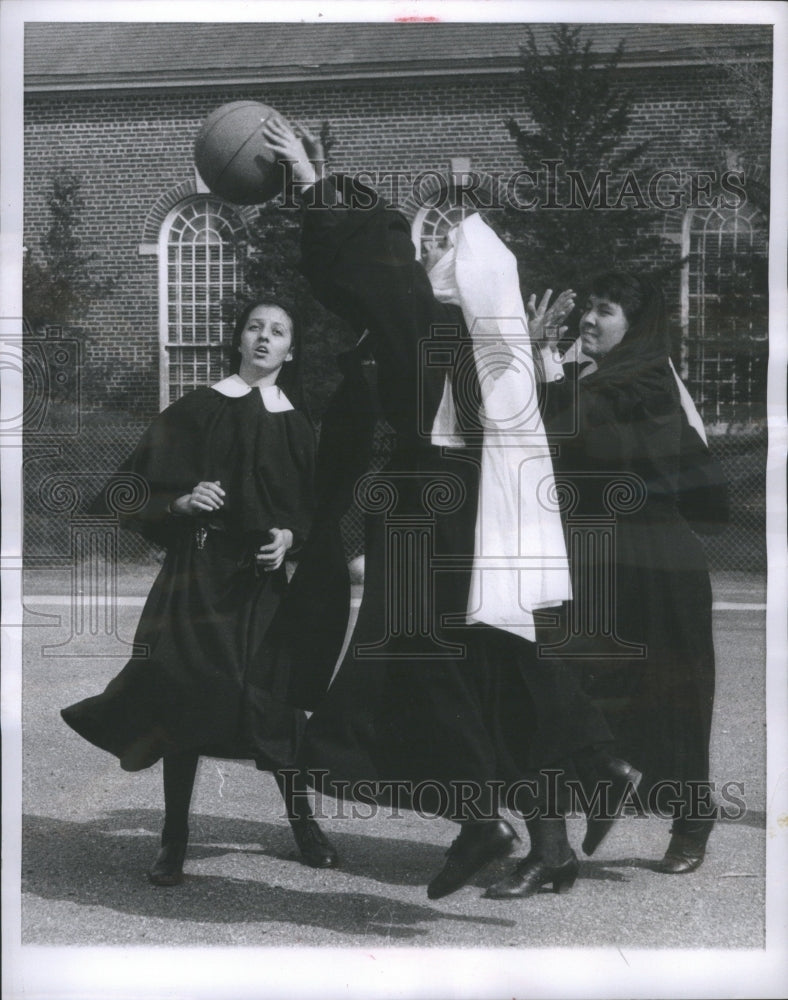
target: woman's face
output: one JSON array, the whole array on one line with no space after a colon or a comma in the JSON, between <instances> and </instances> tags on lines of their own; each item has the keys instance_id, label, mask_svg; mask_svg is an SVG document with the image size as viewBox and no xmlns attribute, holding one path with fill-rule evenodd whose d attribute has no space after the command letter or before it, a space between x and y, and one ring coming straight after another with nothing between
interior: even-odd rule
<instances>
[{"instance_id":1,"label":"woman's face","mask_svg":"<svg viewBox=\"0 0 788 1000\"><path fill-rule=\"evenodd\" d=\"M256 380L271 374L274 379L285 362L292 360L293 327L291 317L281 308L274 305L259 305L254 308L248 318L241 334L239 348L241 359L239 371L242 376Z\"/></svg>"},{"instance_id":2,"label":"woman's face","mask_svg":"<svg viewBox=\"0 0 788 1000\"><path fill-rule=\"evenodd\" d=\"M629 323L620 304L615 303L604 297L589 295L579 326L583 354L597 361L603 358L616 346L620 343L629 328Z\"/></svg>"}]
</instances>

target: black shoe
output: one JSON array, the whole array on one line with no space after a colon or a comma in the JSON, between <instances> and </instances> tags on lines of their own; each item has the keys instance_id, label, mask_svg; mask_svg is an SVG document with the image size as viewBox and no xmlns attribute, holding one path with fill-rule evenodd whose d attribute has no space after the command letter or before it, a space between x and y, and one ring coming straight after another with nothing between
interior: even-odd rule
<instances>
[{"instance_id":1,"label":"black shoe","mask_svg":"<svg viewBox=\"0 0 788 1000\"><path fill-rule=\"evenodd\" d=\"M315 820L310 817L290 820L292 831L303 861L308 865L315 868L328 868L337 867L339 863L338 854Z\"/></svg>"},{"instance_id":2,"label":"black shoe","mask_svg":"<svg viewBox=\"0 0 788 1000\"><path fill-rule=\"evenodd\" d=\"M597 808L600 815L589 814L587 818L586 833L582 846L584 853L589 856L593 854L610 831L626 796L633 793L637 789L642 777L641 773L625 761L614 757L606 757L603 763L595 767L596 779L596 787L602 790Z\"/></svg>"},{"instance_id":3,"label":"black shoe","mask_svg":"<svg viewBox=\"0 0 788 1000\"><path fill-rule=\"evenodd\" d=\"M508 876L488 888L484 894L484 898L503 899L526 898L537 893L542 886L552 882L553 893L564 893L571 889L577 877L579 866L577 858L573 851L570 851L570 857L560 865L552 866L539 859L529 856L522 860Z\"/></svg>"},{"instance_id":4,"label":"black shoe","mask_svg":"<svg viewBox=\"0 0 788 1000\"><path fill-rule=\"evenodd\" d=\"M447 852L447 860L443 868L428 885L427 894L429 899L438 899L450 894L465 885L469 879L494 859L510 854L519 838L509 823L503 820L485 822L465 823Z\"/></svg>"},{"instance_id":5,"label":"black shoe","mask_svg":"<svg viewBox=\"0 0 788 1000\"><path fill-rule=\"evenodd\" d=\"M163 844L153 867L148 874L150 882L158 886L174 886L180 884L183 879L183 865L187 848L187 840L179 840Z\"/></svg>"},{"instance_id":6,"label":"black shoe","mask_svg":"<svg viewBox=\"0 0 788 1000\"><path fill-rule=\"evenodd\" d=\"M668 848L662 860L657 863L656 870L662 873L673 874L681 874L693 872L699 868L705 857L706 846L713 824L709 822L704 824L697 832L672 832Z\"/></svg>"}]
</instances>

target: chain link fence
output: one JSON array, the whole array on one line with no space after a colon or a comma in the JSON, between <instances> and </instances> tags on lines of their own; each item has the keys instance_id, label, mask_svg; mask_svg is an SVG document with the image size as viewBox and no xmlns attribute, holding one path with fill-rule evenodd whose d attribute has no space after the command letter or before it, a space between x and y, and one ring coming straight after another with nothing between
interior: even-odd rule
<instances>
[{"instance_id":1,"label":"chain link fence","mask_svg":"<svg viewBox=\"0 0 788 1000\"><path fill-rule=\"evenodd\" d=\"M22 353L25 396L21 420L24 430L23 489L24 497L23 554L27 567L66 567L74 561L74 522L89 516L91 504L137 443L148 422L130 411L90 411L79 405L80 344L52 328L42 337L26 338ZM766 507L765 475L768 440L764 421L758 424L730 421L725 434L715 434L709 437L709 446L720 461L730 483L731 523L721 534L701 538L712 570L764 572L766 565L765 515ZM152 564L163 554L131 531L117 530L112 550L120 563ZM354 505L341 521L348 562L363 553L363 515ZM383 420L376 427L372 470L383 467L392 449L393 432Z\"/></svg>"},{"instance_id":2,"label":"chain link fence","mask_svg":"<svg viewBox=\"0 0 788 1000\"><path fill-rule=\"evenodd\" d=\"M69 518L85 514L105 483L131 451L142 434L146 424L125 414L100 413L84 415L78 433L51 444L42 435L31 435L26 441L24 468L24 553L27 566L65 566L71 561ZM766 564L765 521L765 477L767 442L765 430L759 428L748 432L710 438L709 444L728 475L732 522L721 534L701 538L713 570L765 571ZM118 534L117 552L120 562L149 563L161 557L159 552L131 531L121 530ZM363 553L363 519L360 511L353 506L341 521L348 560ZM377 435L377 468L383 464L392 442L389 434L384 432Z\"/></svg>"},{"instance_id":3,"label":"chain link fence","mask_svg":"<svg viewBox=\"0 0 788 1000\"><path fill-rule=\"evenodd\" d=\"M765 526L766 516L766 466L768 442L765 425L744 432L709 438L709 448L722 465L728 484L731 513L729 527L718 535L701 537L712 570L765 572L767 559Z\"/></svg>"}]
</instances>

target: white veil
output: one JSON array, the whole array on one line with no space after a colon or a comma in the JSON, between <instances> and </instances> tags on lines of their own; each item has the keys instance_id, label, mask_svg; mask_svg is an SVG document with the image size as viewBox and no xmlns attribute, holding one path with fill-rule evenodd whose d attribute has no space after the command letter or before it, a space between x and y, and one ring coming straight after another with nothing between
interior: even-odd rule
<instances>
[{"instance_id":1,"label":"white veil","mask_svg":"<svg viewBox=\"0 0 788 1000\"><path fill-rule=\"evenodd\" d=\"M525 310L520 291L516 259L478 214L469 216L452 232L452 246L428 274L437 298L459 304L470 333L483 402L481 417L484 436L473 567L467 614L468 622L483 622L535 641L534 610L559 604L572 596L562 525L557 507L552 463L538 405L537 387ZM458 439L449 383L433 427L433 443L451 446Z\"/></svg>"}]
</instances>

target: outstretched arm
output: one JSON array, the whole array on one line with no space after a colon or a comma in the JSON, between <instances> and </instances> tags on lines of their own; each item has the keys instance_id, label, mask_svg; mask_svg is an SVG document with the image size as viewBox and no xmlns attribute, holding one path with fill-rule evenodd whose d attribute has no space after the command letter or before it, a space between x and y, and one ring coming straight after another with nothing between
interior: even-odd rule
<instances>
[{"instance_id":1,"label":"outstretched arm","mask_svg":"<svg viewBox=\"0 0 788 1000\"><path fill-rule=\"evenodd\" d=\"M405 419L412 427L419 407L435 414L442 390L443 375L421 367L421 343L430 336L433 323L456 324L457 311L436 301L425 271L416 255L408 222L401 214L389 208L374 191L359 184L356 179L321 176L303 194L302 269L316 298L329 310L346 320L359 335L368 328L372 351L392 396L385 404L390 421L396 410L398 426ZM266 138L276 153L293 161L293 177L304 185L317 176L302 140L289 125L277 123L266 130ZM405 398L393 400L395 382L397 395Z\"/></svg>"}]
</instances>

